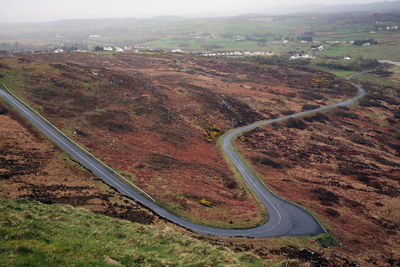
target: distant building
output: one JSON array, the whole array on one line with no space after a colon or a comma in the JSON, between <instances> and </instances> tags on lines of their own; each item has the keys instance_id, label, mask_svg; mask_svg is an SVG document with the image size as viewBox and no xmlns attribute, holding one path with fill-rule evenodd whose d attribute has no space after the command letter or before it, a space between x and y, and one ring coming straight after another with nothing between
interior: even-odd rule
<instances>
[{"instance_id":1,"label":"distant building","mask_svg":"<svg viewBox=\"0 0 400 267\"><path fill-rule=\"evenodd\" d=\"M111 47L103 47L103 50L106 51L113 51L115 50Z\"/></svg>"},{"instance_id":2,"label":"distant building","mask_svg":"<svg viewBox=\"0 0 400 267\"><path fill-rule=\"evenodd\" d=\"M244 36L239 35L235 35L234 37L236 41L241 42L242 41L246 41L247 38Z\"/></svg>"},{"instance_id":3,"label":"distant building","mask_svg":"<svg viewBox=\"0 0 400 267\"><path fill-rule=\"evenodd\" d=\"M303 55L295 54L296 55L292 55L289 59L291 60L304 59L314 59L315 57L314 55L304 54Z\"/></svg>"},{"instance_id":4,"label":"distant building","mask_svg":"<svg viewBox=\"0 0 400 267\"><path fill-rule=\"evenodd\" d=\"M121 49L123 48L117 47L115 49L116 52L122 52L125 50Z\"/></svg>"},{"instance_id":5,"label":"distant building","mask_svg":"<svg viewBox=\"0 0 400 267\"><path fill-rule=\"evenodd\" d=\"M88 36L90 37L88 38L97 38L101 37L101 35L93 34L92 34Z\"/></svg>"},{"instance_id":6,"label":"distant building","mask_svg":"<svg viewBox=\"0 0 400 267\"><path fill-rule=\"evenodd\" d=\"M347 56L344 57L344 60L351 60L351 57L347 55Z\"/></svg>"},{"instance_id":7,"label":"distant building","mask_svg":"<svg viewBox=\"0 0 400 267\"><path fill-rule=\"evenodd\" d=\"M62 49L57 49L53 52L56 53L62 53L65 51Z\"/></svg>"}]
</instances>

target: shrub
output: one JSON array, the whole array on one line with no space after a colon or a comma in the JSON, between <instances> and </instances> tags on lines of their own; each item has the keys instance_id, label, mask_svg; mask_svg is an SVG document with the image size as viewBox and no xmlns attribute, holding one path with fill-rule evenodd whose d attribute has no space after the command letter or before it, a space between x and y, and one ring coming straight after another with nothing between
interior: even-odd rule
<instances>
[{"instance_id":1,"label":"shrub","mask_svg":"<svg viewBox=\"0 0 400 267\"><path fill-rule=\"evenodd\" d=\"M265 157L258 159L259 163L260 163L267 166L271 166L273 168L277 169L281 169L282 167L282 165L281 164L274 161L268 158Z\"/></svg>"},{"instance_id":2,"label":"shrub","mask_svg":"<svg viewBox=\"0 0 400 267\"><path fill-rule=\"evenodd\" d=\"M359 101L359 105L361 106L370 107L377 107L386 108L386 107L378 102L369 100L369 99L364 98Z\"/></svg>"},{"instance_id":3,"label":"shrub","mask_svg":"<svg viewBox=\"0 0 400 267\"><path fill-rule=\"evenodd\" d=\"M337 240L330 234L325 234L322 236L317 238L316 240L323 248L334 247L338 246L339 244Z\"/></svg>"},{"instance_id":4,"label":"shrub","mask_svg":"<svg viewBox=\"0 0 400 267\"><path fill-rule=\"evenodd\" d=\"M335 218L336 217L340 217L340 213L334 209L330 208L326 208L325 211L329 216L330 214L330 216Z\"/></svg>"},{"instance_id":5,"label":"shrub","mask_svg":"<svg viewBox=\"0 0 400 267\"><path fill-rule=\"evenodd\" d=\"M289 118L286 122L286 126L289 128L296 128L301 130L305 129L307 125L303 120L294 118Z\"/></svg>"},{"instance_id":6,"label":"shrub","mask_svg":"<svg viewBox=\"0 0 400 267\"><path fill-rule=\"evenodd\" d=\"M280 112L284 115L291 115L295 113L295 111L293 110L288 110Z\"/></svg>"},{"instance_id":7,"label":"shrub","mask_svg":"<svg viewBox=\"0 0 400 267\"><path fill-rule=\"evenodd\" d=\"M305 104L302 106L302 110L304 111L308 110L312 110L316 109L320 107L320 105L312 104Z\"/></svg>"},{"instance_id":8,"label":"shrub","mask_svg":"<svg viewBox=\"0 0 400 267\"><path fill-rule=\"evenodd\" d=\"M280 124L276 122L274 122L270 125L273 127L275 128L273 129L278 129L280 126Z\"/></svg>"},{"instance_id":9,"label":"shrub","mask_svg":"<svg viewBox=\"0 0 400 267\"><path fill-rule=\"evenodd\" d=\"M8 113L8 111L0 102L0 115L4 115Z\"/></svg>"},{"instance_id":10,"label":"shrub","mask_svg":"<svg viewBox=\"0 0 400 267\"><path fill-rule=\"evenodd\" d=\"M397 119L400 119L400 109L397 109L397 110L392 113L394 113L394 117Z\"/></svg>"},{"instance_id":11,"label":"shrub","mask_svg":"<svg viewBox=\"0 0 400 267\"><path fill-rule=\"evenodd\" d=\"M389 77L394 73L386 69L382 68L377 68L373 73L381 77Z\"/></svg>"},{"instance_id":12,"label":"shrub","mask_svg":"<svg viewBox=\"0 0 400 267\"><path fill-rule=\"evenodd\" d=\"M198 202L201 204L205 206L210 207L212 206L212 202L207 200L204 198L203 198Z\"/></svg>"},{"instance_id":13,"label":"shrub","mask_svg":"<svg viewBox=\"0 0 400 267\"><path fill-rule=\"evenodd\" d=\"M359 119L359 116L356 114L352 112L347 112L341 109L337 109L339 110L335 110L334 113L335 116L351 118L352 119Z\"/></svg>"},{"instance_id":14,"label":"shrub","mask_svg":"<svg viewBox=\"0 0 400 267\"><path fill-rule=\"evenodd\" d=\"M309 122L317 121L319 122L323 122L328 121L331 119L328 116L322 113L317 113L311 116L306 117L303 119Z\"/></svg>"},{"instance_id":15,"label":"shrub","mask_svg":"<svg viewBox=\"0 0 400 267\"><path fill-rule=\"evenodd\" d=\"M332 205L332 203L338 204L339 202L339 196L332 192L323 188L314 188L316 189L312 189L311 192L317 195L317 199L321 201L322 204L328 206Z\"/></svg>"},{"instance_id":16,"label":"shrub","mask_svg":"<svg viewBox=\"0 0 400 267\"><path fill-rule=\"evenodd\" d=\"M300 95L302 99L309 100L320 100L324 98L323 95L320 94L315 92L306 91L302 91L301 93L300 91Z\"/></svg>"}]
</instances>

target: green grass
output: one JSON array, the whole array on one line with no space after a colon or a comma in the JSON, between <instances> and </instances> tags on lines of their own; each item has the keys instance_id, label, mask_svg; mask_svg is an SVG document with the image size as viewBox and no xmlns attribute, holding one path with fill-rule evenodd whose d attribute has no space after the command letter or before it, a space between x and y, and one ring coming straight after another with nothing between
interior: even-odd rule
<instances>
[{"instance_id":1,"label":"green grass","mask_svg":"<svg viewBox=\"0 0 400 267\"><path fill-rule=\"evenodd\" d=\"M388 86L398 87L400 85L392 80L394 79L388 78L384 78L377 76L379 75L371 74L363 74L365 75L355 77L356 80L366 81L374 83L383 85Z\"/></svg>"},{"instance_id":2,"label":"green grass","mask_svg":"<svg viewBox=\"0 0 400 267\"><path fill-rule=\"evenodd\" d=\"M318 54L320 56L343 57L347 55L351 56L353 58L364 57L362 58L381 59L389 59L393 61L400 61L400 43L392 42L394 43L381 44L362 47L358 46L350 45L342 45L334 47L329 47L328 50Z\"/></svg>"},{"instance_id":3,"label":"green grass","mask_svg":"<svg viewBox=\"0 0 400 267\"><path fill-rule=\"evenodd\" d=\"M214 39L201 39L183 40L165 39L161 39L153 41L145 42L144 45L157 47L162 48L181 48L184 50L204 50L209 45L216 45L220 47L212 50L235 50L250 49L248 50L262 49L262 47L256 44L258 42L250 41L238 42L232 39L224 38L218 38ZM182 48L181 45L185 45Z\"/></svg>"},{"instance_id":4,"label":"green grass","mask_svg":"<svg viewBox=\"0 0 400 267\"><path fill-rule=\"evenodd\" d=\"M7 266L109 266L105 261L106 257L113 259L124 265L135 266L139 265L148 266L227 266L262 266L263 260L251 254L245 253L236 253L226 248L213 245L184 235L165 225L156 225L146 226L93 213L88 210L61 205L47 205L36 202L24 200L11 201L7 200L0 200L0 266Z\"/></svg>"},{"instance_id":5,"label":"green grass","mask_svg":"<svg viewBox=\"0 0 400 267\"><path fill-rule=\"evenodd\" d=\"M338 70L336 69L326 68L328 67L315 66L315 68L321 70L321 71L325 71L333 74L341 78L345 78L350 75L355 73L355 71Z\"/></svg>"}]
</instances>

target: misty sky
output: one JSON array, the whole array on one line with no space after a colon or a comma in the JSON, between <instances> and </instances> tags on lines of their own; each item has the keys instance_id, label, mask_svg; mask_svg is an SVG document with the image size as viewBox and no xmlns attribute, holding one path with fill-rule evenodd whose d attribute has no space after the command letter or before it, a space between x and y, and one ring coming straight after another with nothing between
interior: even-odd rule
<instances>
[{"instance_id":1,"label":"misty sky","mask_svg":"<svg viewBox=\"0 0 400 267\"><path fill-rule=\"evenodd\" d=\"M327 5L332 4L340 4L377 2L377 0L327 0L323 1L317 0L281 0L277 1L273 0L144 0L140 1L136 0L0 0L1 12L0 19L0 23L9 22L44 21L83 18L133 17L140 18L156 16L173 15L184 16L188 17L199 16L235 15L253 12L257 12L267 14L269 10L277 11L277 5L284 5L293 7L295 5L323 4Z\"/></svg>"}]
</instances>

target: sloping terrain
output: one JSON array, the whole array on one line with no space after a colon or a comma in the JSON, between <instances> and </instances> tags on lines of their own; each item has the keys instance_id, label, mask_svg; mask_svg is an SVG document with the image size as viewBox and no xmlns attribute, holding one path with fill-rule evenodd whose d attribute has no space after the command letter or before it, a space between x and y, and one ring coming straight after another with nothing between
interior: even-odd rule
<instances>
[{"instance_id":1,"label":"sloping terrain","mask_svg":"<svg viewBox=\"0 0 400 267\"><path fill-rule=\"evenodd\" d=\"M399 182L400 172L400 133L399 108L400 102L399 87L387 86L362 82L362 86L367 90L368 95L360 101L360 105L349 108L336 109L326 113L311 116L253 130L236 141L239 150L251 164L264 182L276 193L317 213L322 220L328 223L331 232L340 242L341 246L333 251L341 255L345 255L363 265L395 266L400 263L400 247L398 238L400 231L400 186Z\"/></svg>"},{"instance_id":2,"label":"sloping terrain","mask_svg":"<svg viewBox=\"0 0 400 267\"><path fill-rule=\"evenodd\" d=\"M166 225L155 225L147 226L95 214L85 209L79 209L66 205L46 205L35 201L19 200L15 201L5 200L0 200L0 250L0 265L5 266L127 266L257 266L263 265L263 260L249 253L235 252L230 249L215 245L183 235Z\"/></svg>"},{"instance_id":3,"label":"sloping terrain","mask_svg":"<svg viewBox=\"0 0 400 267\"><path fill-rule=\"evenodd\" d=\"M11 110L0 104L0 137L1 141L0 148L0 199L13 199L22 198L39 201L48 204L68 204L79 207L87 208L95 212L107 215L145 224L152 224L158 220L156 216L139 206L134 202L124 197L110 189L90 173L54 146Z\"/></svg>"},{"instance_id":4,"label":"sloping terrain","mask_svg":"<svg viewBox=\"0 0 400 267\"><path fill-rule=\"evenodd\" d=\"M243 214L240 208L249 203L254 208L245 212L258 212L255 204L248 196L240 182L234 179L216 147L215 141L218 136L232 127L264 118L270 118L334 103L334 99L347 99L354 95L355 90L348 85L325 73L294 69L252 62L239 62L154 54L150 55L113 55L73 54L65 55L39 54L32 57L8 58L4 54L0 67L0 76L9 86L65 132L143 188L161 202L169 203L165 193L178 195L170 201L182 215L182 209L194 218L206 215L208 220L224 219L218 225L249 226L237 214ZM396 236L398 232L398 211L395 204L398 200L398 167L397 116L398 98L396 88L374 86L366 82L363 86L371 92L358 108L340 109L252 132L237 140L240 150L270 187L281 196L317 212L340 243L331 237L266 239L216 238L193 235L201 239L205 238L218 245L255 253L271 262L292 258L303 263L349 265L355 262L367 264L392 265L398 262ZM2 106L1 110L3 146L2 183L2 197L21 197L49 203L67 203L88 208L97 212L147 224L160 221L152 214L114 193L58 150L52 147L34 130L11 111ZM237 200L241 205L225 209L225 203L216 199L230 199L228 195L221 194L221 187L229 193L242 192L242 197ZM186 187L179 187L168 179L174 179ZM200 191L202 195L194 199L189 195ZM234 186L222 183L227 176ZM216 169L216 179L207 181ZM255 216L246 218L253 223L257 220ZM359 174L345 172L363 169ZM358 228L351 227L357 218ZM180 199L191 205L182 206ZM371 251L379 253L373 258ZM196 181L198 188L191 186Z\"/></svg>"},{"instance_id":5,"label":"sloping terrain","mask_svg":"<svg viewBox=\"0 0 400 267\"><path fill-rule=\"evenodd\" d=\"M256 202L246 193L246 188L234 175L225 162L215 143L218 136L232 127L301 110L332 103L332 99L348 98L356 92L347 84L326 73L313 72L251 62L242 62L173 56L165 54L136 55L132 54L102 55L73 53L60 55L50 54L40 54L12 59L4 58L0 74L11 89L40 111L48 119L108 164L130 179L168 209L190 220L223 227L248 227L256 225L265 220L264 211L259 209Z\"/></svg>"},{"instance_id":6,"label":"sloping terrain","mask_svg":"<svg viewBox=\"0 0 400 267\"><path fill-rule=\"evenodd\" d=\"M87 208L94 212L139 223L143 225L150 225L149 229L141 227L132 226L136 232L148 231L148 236L157 235L159 229L164 230L174 236L173 242L170 238L167 246L179 246L180 236L178 232L206 241L219 247L226 247L237 252L246 252L245 258L240 258L239 262L245 264L253 262L253 255L258 255L268 265L282 263L282 267L287 263L309 266L310 262L321 264L328 263L341 265L349 260L336 257L329 259L323 255L322 244L332 245L336 243L329 237L312 237L260 239L238 238L217 238L194 234L159 219L134 203L111 190L95 177L80 167L78 163L71 161L67 156L45 140L39 133L12 111L4 106L0 106L0 138L5 141L1 147L2 155L1 163L0 198L9 200L0 211L4 213L4 225L0 226L4 238L1 262L9 264L17 262L11 255L18 255L18 262L43 262L61 263L67 260L61 252L54 256L38 239L42 238L48 246L58 246L65 241L65 246L74 256L76 246L68 238L86 230L87 225L75 224L74 211L65 216L65 207L61 207L64 219L72 216L72 220L66 220L69 226L67 238L62 231L49 239L48 233L39 233L36 228L32 237L30 227L36 227L32 220L32 212L26 212L28 208L34 211L45 209L48 216L42 218L40 214L34 216L35 220L48 227L54 223L59 223L57 212L53 213L57 209L34 202L30 203L23 202L17 203L11 202L15 199L21 198L40 201L49 204L67 204L79 207ZM122 260L114 255L121 255L115 250L106 253L98 246L92 247L92 240L90 239L76 248L91 251L92 256L89 260L85 255L85 260L102 262L111 259L117 259L121 262L133 259L137 265L141 263L145 264L152 259L145 255L140 253L136 262L137 251ZM108 219L103 217L93 225L93 220L98 220L91 214L88 219L91 228L96 225L106 224ZM162 250L163 243L159 247L151 242L144 244L139 250L151 247L157 251ZM124 237L120 234L113 240L113 244L120 242ZM165 260L166 256L162 255L154 260ZM191 239L184 244L189 245L196 243ZM193 260L191 252L198 253L192 249L187 255ZM82 258L76 257L73 261L80 262ZM236 262L235 257L230 254L230 259Z\"/></svg>"}]
</instances>

